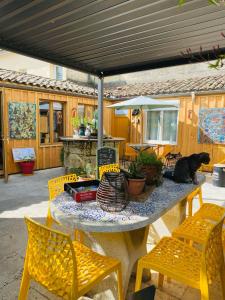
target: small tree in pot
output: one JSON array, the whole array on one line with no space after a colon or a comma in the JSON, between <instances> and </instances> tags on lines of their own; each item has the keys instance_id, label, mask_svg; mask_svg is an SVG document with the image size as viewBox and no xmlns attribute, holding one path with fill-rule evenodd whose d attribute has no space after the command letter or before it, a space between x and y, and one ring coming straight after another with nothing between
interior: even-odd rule
<instances>
[{"instance_id":1,"label":"small tree in pot","mask_svg":"<svg viewBox=\"0 0 225 300\"><path fill-rule=\"evenodd\" d=\"M146 176L146 184L149 185L158 185L161 183L162 177L162 170L163 164L161 160L162 159L158 159L156 154L154 153L150 153L142 151L138 156L137 158L137 162L140 166L140 169L142 173Z\"/></svg>"},{"instance_id":2,"label":"small tree in pot","mask_svg":"<svg viewBox=\"0 0 225 300\"><path fill-rule=\"evenodd\" d=\"M127 178L128 184L128 193L131 195L138 195L142 193L144 188L146 179L144 175L143 175L141 171L140 166L137 161L132 161L128 169L128 172L124 172L127 174L125 174Z\"/></svg>"}]
</instances>

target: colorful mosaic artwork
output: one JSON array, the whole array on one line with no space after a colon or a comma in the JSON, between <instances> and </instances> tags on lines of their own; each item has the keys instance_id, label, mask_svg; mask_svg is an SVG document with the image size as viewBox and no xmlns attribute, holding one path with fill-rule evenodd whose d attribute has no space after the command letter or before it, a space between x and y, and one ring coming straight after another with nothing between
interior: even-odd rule
<instances>
[{"instance_id":1,"label":"colorful mosaic artwork","mask_svg":"<svg viewBox=\"0 0 225 300\"><path fill-rule=\"evenodd\" d=\"M36 104L29 103L11 102L8 104L9 122L9 132L10 138L15 139L35 139L36 137Z\"/></svg>"},{"instance_id":2,"label":"colorful mosaic artwork","mask_svg":"<svg viewBox=\"0 0 225 300\"><path fill-rule=\"evenodd\" d=\"M210 109L200 109L199 114L199 119L198 138L198 142L202 144L225 144L225 108L212 108Z\"/></svg>"}]
</instances>

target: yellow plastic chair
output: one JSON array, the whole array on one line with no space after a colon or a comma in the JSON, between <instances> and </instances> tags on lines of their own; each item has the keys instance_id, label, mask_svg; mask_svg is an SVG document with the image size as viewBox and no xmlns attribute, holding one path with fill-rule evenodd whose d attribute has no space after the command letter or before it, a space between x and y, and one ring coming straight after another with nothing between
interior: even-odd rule
<instances>
[{"instance_id":1,"label":"yellow plastic chair","mask_svg":"<svg viewBox=\"0 0 225 300\"><path fill-rule=\"evenodd\" d=\"M112 164L104 165L99 167L99 178L101 179L103 174L106 172L120 172L120 168L118 163L114 164Z\"/></svg>"},{"instance_id":2,"label":"yellow plastic chair","mask_svg":"<svg viewBox=\"0 0 225 300\"><path fill-rule=\"evenodd\" d=\"M173 147L172 145L165 145L163 148L161 155L158 155L158 158L162 159L164 162L166 159L166 157L165 156L172 151Z\"/></svg>"},{"instance_id":3,"label":"yellow plastic chair","mask_svg":"<svg viewBox=\"0 0 225 300\"><path fill-rule=\"evenodd\" d=\"M64 184L78 181L78 178L76 174L70 174L66 175L54 178L48 181L49 196L48 207L48 211L46 221L46 225L50 227L51 227L53 223L59 223L53 218L52 217L50 208L50 204L53 199L57 196L64 191ZM83 232L79 230L75 230L74 234L75 240L80 240L78 241L83 242L84 238L84 234Z\"/></svg>"},{"instance_id":4,"label":"yellow plastic chair","mask_svg":"<svg viewBox=\"0 0 225 300\"><path fill-rule=\"evenodd\" d=\"M214 225L214 223L210 221L218 222L225 213L225 208L214 204L204 204L197 212L193 217L189 217L185 219L183 223L174 230L172 236L178 238L197 243L203 245L207 242L207 236L210 231ZM223 247L225 251L225 227L222 231L222 235Z\"/></svg>"},{"instance_id":5,"label":"yellow plastic chair","mask_svg":"<svg viewBox=\"0 0 225 300\"><path fill-rule=\"evenodd\" d=\"M212 173L213 172L213 168L215 164L225 164L225 159L224 159L220 161L216 163L216 162L212 164L206 164L208 165L202 164L202 165L199 170L199 171L208 172Z\"/></svg>"},{"instance_id":6,"label":"yellow plastic chair","mask_svg":"<svg viewBox=\"0 0 225 300\"><path fill-rule=\"evenodd\" d=\"M55 223L55 221L52 217L50 209L50 204L53 199L57 196L64 191L64 184L67 183L75 182L79 179L78 178L76 174L69 174L67 175L66 175L54 178L49 180L48 182L49 198L48 207L48 211L46 220L46 224L47 226L51 226L54 221Z\"/></svg>"},{"instance_id":7,"label":"yellow plastic chair","mask_svg":"<svg viewBox=\"0 0 225 300\"><path fill-rule=\"evenodd\" d=\"M194 215L195 217L212 220L213 221L219 221L222 216L224 215L225 211L225 207L220 206L212 203L204 203L200 208Z\"/></svg>"},{"instance_id":8,"label":"yellow plastic chair","mask_svg":"<svg viewBox=\"0 0 225 300\"><path fill-rule=\"evenodd\" d=\"M152 251L140 259L139 259L138 264L135 291L138 291L141 287L141 282L143 269L152 269L160 273L159 280L159 286L163 286L163 279L165 275L201 291L201 300L209 300L211 294L215 289L218 290L218 282L221 289L222 297L217 299L225 299L225 270L223 252L221 240L221 233L224 216L220 221L214 224L207 236L205 245L202 252L184 242L172 237L165 237L154 247Z\"/></svg>"},{"instance_id":9,"label":"yellow plastic chair","mask_svg":"<svg viewBox=\"0 0 225 300\"><path fill-rule=\"evenodd\" d=\"M125 158L128 157L128 160L135 160L138 154L133 148L129 146L129 143L126 143L125 147L125 151L124 154Z\"/></svg>"},{"instance_id":10,"label":"yellow plastic chair","mask_svg":"<svg viewBox=\"0 0 225 300\"><path fill-rule=\"evenodd\" d=\"M193 192L189 194L187 198L188 210L188 216L192 216L193 212L193 203L194 197L198 196L198 197L200 208L203 204L202 191L201 187L197 187L199 188L196 188Z\"/></svg>"},{"instance_id":11,"label":"yellow plastic chair","mask_svg":"<svg viewBox=\"0 0 225 300\"><path fill-rule=\"evenodd\" d=\"M24 267L19 296L18 300L26 300L28 293L31 279L37 282L54 294L64 299L75 300L85 294L95 285L107 276L113 272L117 272L118 284L118 299L123 300L122 286L121 263L116 259L104 256L94 252L79 242L72 242L69 236L58 231L53 230L34 221L29 218L25 218L28 231L28 242L25 260Z\"/></svg>"}]
</instances>

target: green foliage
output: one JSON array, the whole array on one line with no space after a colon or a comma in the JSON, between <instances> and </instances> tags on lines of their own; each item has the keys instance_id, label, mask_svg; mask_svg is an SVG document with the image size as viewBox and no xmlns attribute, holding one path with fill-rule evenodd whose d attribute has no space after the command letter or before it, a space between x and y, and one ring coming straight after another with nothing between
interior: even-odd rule
<instances>
[{"instance_id":1,"label":"green foliage","mask_svg":"<svg viewBox=\"0 0 225 300\"><path fill-rule=\"evenodd\" d=\"M80 175L84 176L85 175L86 177L86 172L85 168L81 167L76 167L78 168L70 168L69 171L71 173L73 173L77 175L78 176L82 176Z\"/></svg>"},{"instance_id":2,"label":"green foliage","mask_svg":"<svg viewBox=\"0 0 225 300\"><path fill-rule=\"evenodd\" d=\"M74 116L76 117L72 117L71 120L72 125L74 129L78 129L81 123L81 118L78 116Z\"/></svg>"},{"instance_id":3,"label":"green foliage","mask_svg":"<svg viewBox=\"0 0 225 300\"><path fill-rule=\"evenodd\" d=\"M141 165L136 161L134 161L130 163L128 170L129 174L128 172L128 177L134 179L140 179L144 178L144 176L142 172L141 171Z\"/></svg>"},{"instance_id":4,"label":"green foliage","mask_svg":"<svg viewBox=\"0 0 225 300\"><path fill-rule=\"evenodd\" d=\"M90 177L95 174L95 170L93 168L90 163L88 163L83 167L81 166L76 168L74 167L69 169L69 172L72 173L76 174L77 176Z\"/></svg>"},{"instance_id":5,"label":"green foliage","mask_svg":"<svg viewBox=\"0 0 225 300\"><path fill-rule=\"evenodd\" d=\"M219 0L207 0L209 4L217 5L221 3L223 1ZM178 0L178 4L181 6L187 1L185 0Z\"/></svg>"},{"instance_id":6,"label":"green foliage","mask_svg":"<svg viewBox=\"0 0 225 300\"><path fill-rule=\"evenodd\" d=\"M224 66L225 54L220 54L215 62L216 63L209 63L209 68L214 69L219 69L223 67Z\"/></svg>"},{"instance_id":7,"label":"green foliage","mask_svg":"<svg viewBox=\"0 0 225 300\"><path fill-rule=\"evenodd\" d=\"M162 167L163 164L161 160L156 157L158 156L154 153L149 153L145 151L141 151L137 158L138 165L139 164L144 166L147 165L156 165L160 167Z\"/></svg>"}]
</instances>

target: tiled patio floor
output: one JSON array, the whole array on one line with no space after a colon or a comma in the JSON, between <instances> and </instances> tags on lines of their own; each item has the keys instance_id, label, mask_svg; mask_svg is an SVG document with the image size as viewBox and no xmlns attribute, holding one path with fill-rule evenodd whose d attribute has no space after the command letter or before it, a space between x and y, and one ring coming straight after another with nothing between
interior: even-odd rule
<instances>
[{"instance_id":1,"label":"tiled patio floor","mask_svg":"<svg viewBox=\"0 0 225 300\"><path fill-rule=\"evenodd\" d=\"M64 171L60 168L36 172L34 176L26 177L19 175L10 176L8 185L0 179L0 271L0 300L16 300L18 297L18 293L22 270L26 241L26 234L23 216L26 215L37 218L42 222L46 216L48 195L47 184L48 179L61 175ZM157 290L156 300L195 300L200 299L198 291L192 289L173 281L170 283L165 282L163 290ZM205 201L213 202L225 206L225 188L217 188L211 185L209 175L207 181L203 186L203 197ZM29 300L48 300L58 299L47 292L36 284L32 284L29 295ZM131 291L133 290L134 280L132 277L129 289ZM156 274L153 274L153 282L156 282Z\"/></svg>"}]
</instances>

